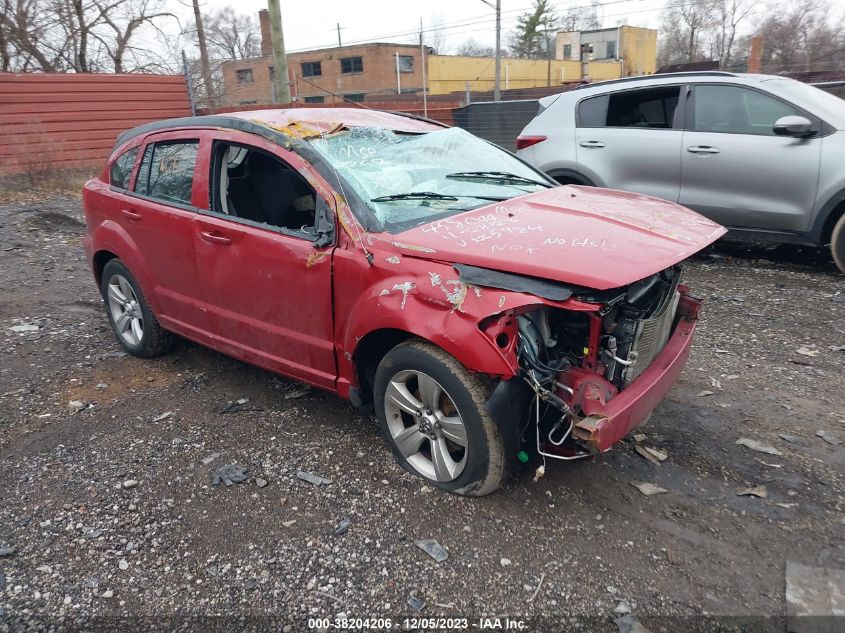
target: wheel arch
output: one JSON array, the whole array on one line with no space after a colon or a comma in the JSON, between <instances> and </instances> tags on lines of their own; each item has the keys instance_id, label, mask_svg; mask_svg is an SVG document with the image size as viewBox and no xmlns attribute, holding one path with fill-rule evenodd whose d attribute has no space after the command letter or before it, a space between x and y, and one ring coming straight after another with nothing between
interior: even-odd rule
<instances>
[{"instance_id":1,"label":"wheel arch","mask_svg":"<svg viewBox=\"0 0 845 633\"><path fill-rule=\"evenodd\" d=\"M117 254L105 249L102 249L95 252L92 259L92 267L96 282L98 287L101 287L103 270L109 261L118 258Z\"/></svg>"},{"instance_id":2,"label":"wheel arch","mask_svg":"<svg viewBox=\"0 0 845 633\"><path fill-rule=\"evenodd\" d=\"M154 286L140 249L124 228L114 221L107 221L97 227L91 239L93 253L90 264L99 288L102 282L102 273L107 263L114 259L119 259L135 278L154 313L158 314L160 306L152 290Z\"/></svg>"},{"instance_id":3,"label":"wheel arch","mask_svg":"<svg viewBox=\"0 0 845 633\"><path fill-rule=\"evenodd\" d=\"M401 343L414 339L428 342L452 356L469 371L493 376L510 375L514 372L492 341L487 341L485 334L480 329L474 328L478 336L488 344L475 346L475 351L469 353L468 346L456 343L462 338L434 330L424 332L414 331L401 327L388 326L372 329L358 340L353 351L347 359L354 368L357 388L352 398L358 406L373 403L373 381L377 367L387 353ZM485 354L483 348L488 349Z\"/></svg>"},{"instance_id":4,"label":"wheel arch","mask_svg":"<svg viewBox=\"0 0 845 633\"><path fill-rule=\"evenodd\" d=\"M823 205L814 222L810 231L810 236L811 241L821 246L829 245L834 226L837 222L845 213L845 188L843 188L828 199L828 201Z\"/></svg>"},{"instance_id":5,"label":"wheel arch","mask_svg":"<svg viewBox=\"0 0 845 633\"><path fill-rule=\"evenodd\" d=\"M381 328L369 332L360 339L352 355L352 359L354 363L358 381L358 395L360 399L360 404L371 404L373 400L373 388L376 369L384 356L392 349L403 342L420 337L408 331L396 328Z\"/></svg>"},{"instance_id":6,"label":"wheel arch","mask_svg":"<svg viewBox=\"0 0 845 633\"><path fill-rule=\"evenodd\" d=\"M552 169L547 172L550 177L562 184L577 184L587 186L598 186L592 180L577 170L571 169Z\"/></svg>"}]
</instances>

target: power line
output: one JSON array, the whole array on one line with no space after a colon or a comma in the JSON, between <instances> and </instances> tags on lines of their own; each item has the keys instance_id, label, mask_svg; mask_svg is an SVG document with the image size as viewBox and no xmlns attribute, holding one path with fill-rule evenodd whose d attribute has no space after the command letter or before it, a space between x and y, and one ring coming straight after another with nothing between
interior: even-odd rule
<instances>
[{"instance_id":1,"label":"power line","mask_svg":"<svg viewBox=\"0 0 845 633\"><path fill-rule=\"evenodd\" d=\"M478 16L430 26L422 30L423 34L447 31L452 29L483 24L495 23L495 17L485 16ZM404 37L418 37L421 29L416 29L388 34L381 34L363 39L348 41L345 45L363 44L385 39ZM594 4L571 5L563 7L555 6L559 10L564 7L568 12L582 9L590 9L594 7L603 7L627 3L633 0L607 0L607 1ZM520 8L501 11L503 21L505 14L520 14L530 10L534 7L529 6ZM333 45L328 44L324 46L316 46L300 49L294 49L289 52L301 52L323 48L329 48ZM655 9L639 9L614 15L628 15L632 13L651 12ZM684 4L668 5L664 8L677 8ZM515 15L511 19L519 17ZM613 15L603 17L615 17Z\"/></svg>"}]
</instances>

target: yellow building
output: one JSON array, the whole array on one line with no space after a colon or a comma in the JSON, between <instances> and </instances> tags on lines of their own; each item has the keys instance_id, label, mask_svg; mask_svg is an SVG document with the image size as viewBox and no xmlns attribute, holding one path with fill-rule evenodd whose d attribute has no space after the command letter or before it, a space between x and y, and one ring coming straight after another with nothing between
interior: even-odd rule
<instances>
[{"instance_id":1,"label":"yellow building","mask_svg":"<svg viewBox=\"0 0 845 633\"><path fill-rule=\"evenodd\" d=\"M581 60L589 61L589 80L596 81L601 79L593 75L592 68L598 61L615 60L623 63L622 76L634 76L655 74L657 66L657 30L628 26L614 28L584 31L558 32L556 38L556 58L564 61L571 60L577 62Z\"/></svg>"},{"instance_id":2,"label":"yellow building","mask_svg":"<svg viewBox=\"0 0 845 633\"><path fill-rule=\"evenodd\" d=\"M429 94L442 94L463 91L468 87L472 91L493 91L495 80L495 58L443 55L432 55L427 58L427 81ZM501 90L553 86L582 79L582 62L569 60L549 60L501 58ZM623 62L615 60L602 60L589 63L589 75L591 82L618 78L622 76Z\"/></svg>"}]
</instances>

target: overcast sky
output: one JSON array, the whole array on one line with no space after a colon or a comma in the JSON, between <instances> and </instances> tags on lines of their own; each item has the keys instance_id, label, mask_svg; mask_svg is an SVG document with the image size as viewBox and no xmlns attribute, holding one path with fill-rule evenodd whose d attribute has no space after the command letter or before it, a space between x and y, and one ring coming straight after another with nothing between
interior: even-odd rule
<instances>
[{"instance_id":1,"label":"overcast sky","mask_svg":"<svg viewBox=\"0 0 845 633\"><path fill-rule=\"evenodd\" d=\"M495 41L495 11L480 0L426 0L419 2L404 0L281 0L286 49L290 52L337 45L336 23L340 23L343 44L373 41L417 42L421 18L425 29L441 26L448 53L469 37L492 47ZM624 23L634 26L657 28L665 0L603 0L601 10L604 26L609 27ZM507 41L507 33L515 26L517 17L531 8L532 0L502 0L503 46ZM238 12L256 15L260 8L266 8L266 0L201 0L202 11L207 12L232 4ZM193 18L190 7L173 0L170 9L179 14L184 24L190 24ZM553 0L552 4L563 14L570 7L585 7L590 0ZM425 33L426 43L431 44L434 33Z\"/></svg>"}]
</instances>

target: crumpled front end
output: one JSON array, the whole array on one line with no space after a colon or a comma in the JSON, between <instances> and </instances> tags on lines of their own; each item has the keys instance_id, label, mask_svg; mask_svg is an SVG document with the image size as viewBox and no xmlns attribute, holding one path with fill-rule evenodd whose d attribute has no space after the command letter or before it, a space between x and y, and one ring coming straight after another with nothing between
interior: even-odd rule
<instances>
[{"instance_id":1,"label":"crumpled front end","mask_svg":"<svg viewBox=\"0 0 845 633\"><path fill-rule=\"evenodd\" d=\"M537 450L543 455L566 459L605 451L647 418L677 380L688 358L701 302L682 284L680 266L673 266L626 287L607 291L576 291L570 299L556 305L548 304L516 316L518 332L517 354L522 377L531 389L530 409L531 420L536 426Z\"/></svg>"}]
</instances>

